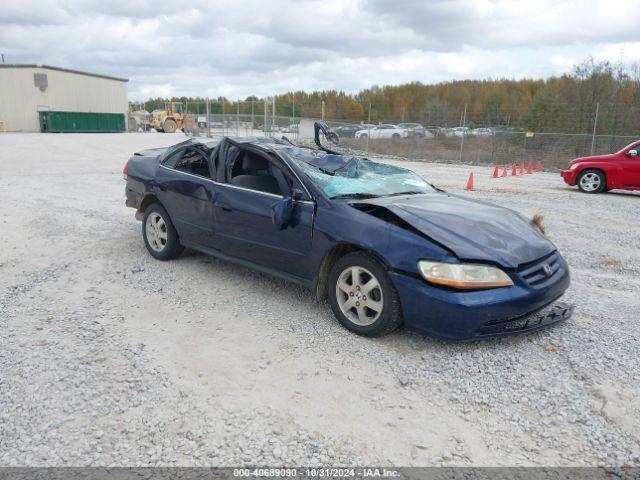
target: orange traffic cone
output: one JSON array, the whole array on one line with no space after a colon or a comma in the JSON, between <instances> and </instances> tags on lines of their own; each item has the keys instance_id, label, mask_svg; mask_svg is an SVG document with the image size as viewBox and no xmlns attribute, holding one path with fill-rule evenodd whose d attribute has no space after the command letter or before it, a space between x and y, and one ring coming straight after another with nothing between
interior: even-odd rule
<instances>
[{"instance_id":1,"label":"orange traffic cone","mask_svg":"<svg viewBox=\"0 0 640 480\"><path fill-rule=\"evenodd\" d=\"M519 174L522 175L526 172L525 171L524 162L522 162L520 163L520 167Z\"/></svg>"},{"instance_id":2,"label":"orange traffic cone","mask_svg":"<svg viewBox=\"0 0 640 480\"><path fill-rule=\"evenodd\" d=\"M496 165L493 172L492 178L498 178L499 174L499 166Z\"/></svg>"},{"instance_id":3,"label":"orange traffic cone","mask_svg":"<svg viewBox=\"0 0 640 480\"><path fill-rule=\"evenodd\" d=\"M465 189L465 190L472 191L474 190L474 176L473 172L471 172L466 186Z\"/></svg>"},{"instance_id":4,"label":"orange traffic cone","mask_svg":"<svg viewBox=\"0 0 640 480\"><path fill-rule=\"evenodd\" d=\"M540 161L538 161L536 167L536 172L538 172L538 173L543 171L543 169L542 165Z\"/></svg>"},{"instance_id":5,"label":"orange traffic cone","mask_svg":"<svg viewBox=\"0 0 640 480\"><path fill-rule=\"evenodd\" d=\"M527 168L526 173L528 174L532 174L532 165L530 162L527 166Z\"/></svg>"},{"instance_id":6,"label":"orange traffic cone","mask_svg":"<svg viewBox=\"0 0 640 480\"><path fill-rule=\"evenodd\" d=\"M515 164L513 164L511 174L512 176L516 176L517 174L517 165Z\"/></svg>"},{"instance_id":7,"label":"orange traffic cone","mask_svg":"<svg viewBox=\"0 0 640 480\"><path fill-rule=\"evenodd\" d=\"M507 176L508 172L508 167L505 163L502 173L501 177L502 176L503 177Z\"/></svg>"}]
</instances>

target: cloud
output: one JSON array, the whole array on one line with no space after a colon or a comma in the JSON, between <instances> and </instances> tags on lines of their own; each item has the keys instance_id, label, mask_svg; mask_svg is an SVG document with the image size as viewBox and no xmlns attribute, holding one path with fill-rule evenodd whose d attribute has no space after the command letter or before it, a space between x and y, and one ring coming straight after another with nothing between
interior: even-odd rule
<instances>
[{"instance_id":1,"label":"cloud","mask_svg":"<svg viewBox=\"0 0 640 480\"><path fill-rule=\"evenodd\" d=\"M528 1L508 0L489 1L485 0L434 0L430 1L410 0L403 2L401 9L394 0L368 0L367 4L371 11L391 24L404 28L409 28L433 48L449 50L461 49L466 46L506 49L536 46L557 46L590 42L614 42L625 41L637 34L637 23L629 12L633 11L634 2L626 0L606 3L595 1L571 0L567 1L549 0Z\"/></svg>"},{"instance_id":2,"label":"cloud","mask_svg":"<svg viewBox=\"0 0 640 480\"><path fill-rule=\"evenodd\" d=\"M570 1L435 1L343 0L210 2L205 0L188 3L120 0L63 0L43 3L25 0L4 5L0 20L0 49L9 63L43 63L130 78L129 90L132 100L159 95L226 95L232 98L278 93L294 89L339 89L353 92L376 84L393 84L417 80L425 83L464 78L541 77L562 73L571 65L592 54L599 58L640 56L640 43L636 41L632 2L609 3Z\"/></svg>"}]
</instances>

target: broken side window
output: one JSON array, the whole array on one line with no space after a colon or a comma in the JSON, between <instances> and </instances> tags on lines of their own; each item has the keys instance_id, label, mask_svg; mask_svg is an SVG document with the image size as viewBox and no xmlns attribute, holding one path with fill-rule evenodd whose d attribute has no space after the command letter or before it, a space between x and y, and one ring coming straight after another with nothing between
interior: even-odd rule
<instances>
[{"instance_id":1,"label":"broken side window","mask_svg":"<svg viewBox=\"0 0 640 480\"><path fill-rule=\"evenodd\" d=\"M225 169L227 170L226 183L248 189L271 194L283 196L291 195L292 179L291 175L287 174L266 155L243 149L234 146L228 150L225 162Z\"/></svg>"},{"instance_id":2,"label":"broken side window","mask_svg":"<svg viewBox=\"0 0 640 480\"><path fill-rule=\"evenodd\" d=\"M163 166L194 175L201 176L207 178L211 178L211 173L207 159L203 153L196 149L189 146L188 148L179 150L170 155L163 163Z\"/></svg>"}]
</instances>

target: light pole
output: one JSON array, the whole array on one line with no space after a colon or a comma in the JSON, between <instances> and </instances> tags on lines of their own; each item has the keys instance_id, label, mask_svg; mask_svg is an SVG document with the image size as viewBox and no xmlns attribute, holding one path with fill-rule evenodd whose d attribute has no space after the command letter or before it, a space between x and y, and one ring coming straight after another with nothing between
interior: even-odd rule
<instances>
[{"instance_id":1,"label":"light pole","mask_svg":"<svg viewBox=\"0 0 640 480\"><path fill-rule=\"evenodd\" d=\"M295 126L295 92L296 91L292 92L292 126ZM297 127L296 129L296 140L297 138Z\"/></svg>"},{"instance_id":2,"label":"light pole","mask_svg":"<svg viewBox=\"0 0 640 480\"><path fill-rule=\"evenodd\" d=\"M464 111L462 116L461 119L461 125L463 128L461 134L461 143L460 148L459 161L462 162L463 149L464 143L464 137L465 133L464 128L466 126L466 122L467 104L465 103L464 107Z\"/></svg>"}]
</instances>

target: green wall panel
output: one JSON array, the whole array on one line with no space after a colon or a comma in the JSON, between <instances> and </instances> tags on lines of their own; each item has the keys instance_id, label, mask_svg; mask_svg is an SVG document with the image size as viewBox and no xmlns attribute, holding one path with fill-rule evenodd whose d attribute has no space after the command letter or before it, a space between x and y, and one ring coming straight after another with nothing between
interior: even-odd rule
<instances>
[{"instance_id":1,"label":"green wall panel","mask_svg":"<svg viewBox=\"0 0 640 480\"><path fill-rule=\"evenodd\" d=\"M103 113L73 112L47 111L39 112L40 128L41 132L125 132L125 114Z\"/></svg>"}]
</instances>

